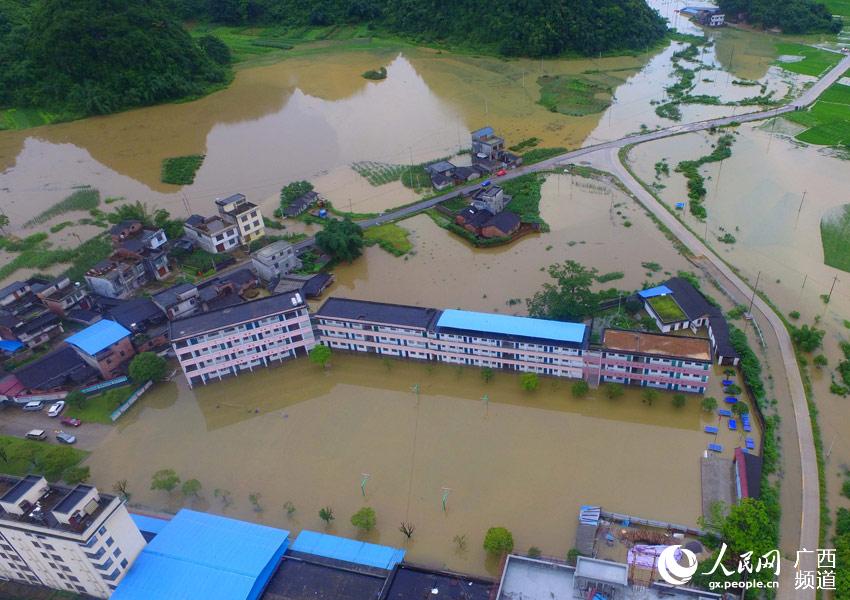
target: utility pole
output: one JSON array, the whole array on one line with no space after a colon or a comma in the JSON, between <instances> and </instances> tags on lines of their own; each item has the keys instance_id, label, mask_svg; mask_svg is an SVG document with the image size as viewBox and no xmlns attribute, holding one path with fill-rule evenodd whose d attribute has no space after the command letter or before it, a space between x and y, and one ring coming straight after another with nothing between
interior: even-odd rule
<instances>
[{"instance_id":1,"label":"utility pole","mask_svg":"<svg viewBox=\"0 0 850 600\"><path fill-rule=\"evenodd\" d=\"M799 218L800 213L802 209L803 205L807 192L808 191L804 191L802 195L802 196L799 208L798 209L797 217Z\"/></svg>"},{"instance_id":2,"label":"utility pole","mask_svg":"<svg viewBox=\"0 0 850 600\"><path fill-rule=\"evenodd\" d=\"M752 309L758 286L760 279L760 274L761 272L759 270L757 277L756 283L753 289L753 291L748 311L748 313L752 314Z\"/></svg>"},{"instance_id":3,"label":"utility pole","mask_svg":"<svg viewBox=\"0 0 850 600\"><path fill-rule=\"evenodd\" d=\"M829 303L832 294L837 281L837 276L835 276L831 287L827 297L826 303Z\"/></svg>"}]
</instances>

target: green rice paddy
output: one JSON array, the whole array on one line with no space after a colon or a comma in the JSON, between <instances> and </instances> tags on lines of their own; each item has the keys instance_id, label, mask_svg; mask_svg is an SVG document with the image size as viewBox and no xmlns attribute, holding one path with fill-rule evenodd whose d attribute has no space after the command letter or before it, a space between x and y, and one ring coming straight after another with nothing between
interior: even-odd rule
<instances>
[{"instance_id":1,"label":"green rice paddy","mask_svg":"<svg viewBox=\"0 0 850 600\"><path fill-rule=\"evenodd\" d=\"M786 118L795 123L808 128L796 136L797 139L808 144L834 146L843 145L850 146L850 86L836 83L826 90L819 100L808 111L799 111L787 114Z\"/></svg>"},{"instance_id":2,"label":"green rice paddy","mask_svg":"<svg viewBox=\"0 0 850 600\"><path fill-rule=\"evenodd\" d=\"M785 62L777 61L775 64L790 72L818 77L837 64L843 57L839 54L830 52L802 44L781 42L776 44L776 49L779 55L790 56L803 56L803 60L796 62Z\"/></svg>"},{"instance_id":3,"label":"green rice paddy","mask_svg":"<svg viewBox=\"0 0 850 600\"><path fill-rule=\"evenodd\" d=\"M824 254L824 263L829 266L850 272L850 204L844 204L827 213L821 220L821 235Z\"/></svg>"}]
</instances>

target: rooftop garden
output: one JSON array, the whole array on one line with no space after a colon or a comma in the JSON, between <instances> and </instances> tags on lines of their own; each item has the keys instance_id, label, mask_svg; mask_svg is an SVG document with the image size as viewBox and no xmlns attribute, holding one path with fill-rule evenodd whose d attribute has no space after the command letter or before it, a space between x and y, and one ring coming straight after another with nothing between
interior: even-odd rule
<instances>
[{"instance_id":1,"label":"rooftop garden","mask_svg":"<svg viewBox=\"0 0 850 600\"><path fill-rule=\"evenodd\" d=\"M685 314L671 295L654 296L648 300L650 306L663 322L668 323L686 320L687 318Z\"/></svg>"}]
</instances>

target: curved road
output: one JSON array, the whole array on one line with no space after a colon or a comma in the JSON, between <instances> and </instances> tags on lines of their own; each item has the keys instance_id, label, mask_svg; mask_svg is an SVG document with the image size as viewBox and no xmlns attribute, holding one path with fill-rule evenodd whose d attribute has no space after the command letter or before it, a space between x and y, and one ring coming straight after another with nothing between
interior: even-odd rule
<instances>
[{"instance_id":1,"label":"curved road","mask_svg":"<svg viewBox=\"0 0 850 600\"><path fill-rule=\"evenodd\" d=\"M635 196L641 204L667 226L695 256L703 256L732 284L743 297L750 297L753 290L641 185L628 171L619 159L619 150L627 146L731 124L764 120L809 106L850 68L850 56L846 56L831 70L789 105L766 110L684 124L581 148L537 163L512 170L499 180L509 180L530 173L558 168L583 157L598 167L615 175ZM766 302L756 295L753 309L763 315L762 321L769 324L777 338L792 401L801 459L802 489L799 549L817 549L819 544L820 502L817 464L808 406L791 339L781 319ZM357 222L364 228L404 218L432 207L459 194L473 191L477 184L454 189L448 193L385 213L375 218ZM784 561L778 598L812 600L815 596L814 590L794 590L793 571L788 561ZM298 250L313 244L312 237L295 245Z\"/></svg>"}]
</instances>

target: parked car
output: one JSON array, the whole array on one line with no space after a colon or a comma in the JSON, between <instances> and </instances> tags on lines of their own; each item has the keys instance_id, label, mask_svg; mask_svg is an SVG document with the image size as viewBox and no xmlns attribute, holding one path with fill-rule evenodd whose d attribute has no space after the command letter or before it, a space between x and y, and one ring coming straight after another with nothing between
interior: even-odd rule
<instances>
[{"instance_id":1,"label":"parked car","mask_svg":"<svg viewBox=\"0 0 850 600\"><path fill-rule=\"evenodd\" d=\"M29 402L24 405L23 408L24 411L39 411L43 409L44 403L40 401L32 401L34 402Z\"/></svg>"},{"instance_id":2,"label":"parked car","mask_svg":"<svg viewBox=\"0 0 850 600\"><path fill-rule=\"evenodd\" d=\"M500 177L506 175L507 173L508 172L504 169L501 169L496 172L496 175Z\"/></svg>"},{"instance_id":3,"label":"parked car","mask_svg":"<svg viewBox=\"0 0 850 600\"><path fill-rule=\"evenodd\" d=\"M75 427L79 427L82 423L81 419L70 417L63 417L60 422L64 425Z\"/></svg>"},{"instance_id":4,"label":"parked car","mask_svg":"<svg viewBox=\"0 0 850 600\"><path fill-rule=\"evenodd\" d=\"M45 431L40 429L35 429L26 433L25 436L27 439L34 440L42 440L46 439L47 435Z\"/></svg>"},{"instance_id":5,"label":"parked car","mask_svg":"<svg viewBox=\"0 0 850 600\"><path fill-rule=\"evenodd\" d=\"M76 437L63 431L58 431L56 434L56 438L60 443L69 444L75 444L76 440Z\"/></svg>"},{"instance_id":6,"label":"parked car","mask_svg":"<svg viewBox=\"0 0 850 600\"><path fill-rule=\"evenodd\" d=\"M48 410L48 417L55 417L59 415L64 409L66 403L63 401L58 401L50 406Z\"/></svg>"}]
</instances>

